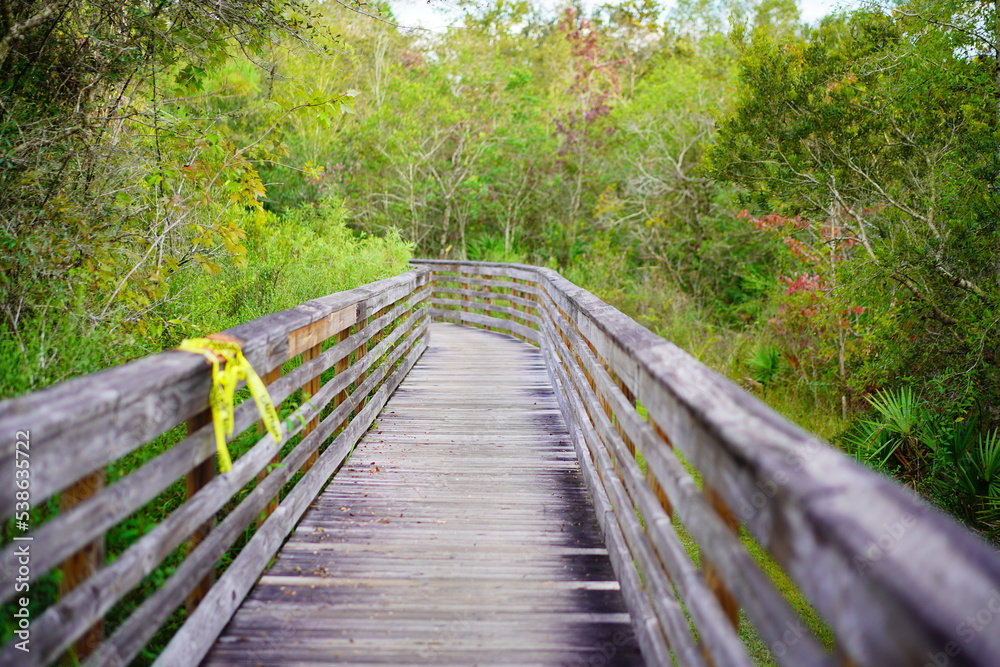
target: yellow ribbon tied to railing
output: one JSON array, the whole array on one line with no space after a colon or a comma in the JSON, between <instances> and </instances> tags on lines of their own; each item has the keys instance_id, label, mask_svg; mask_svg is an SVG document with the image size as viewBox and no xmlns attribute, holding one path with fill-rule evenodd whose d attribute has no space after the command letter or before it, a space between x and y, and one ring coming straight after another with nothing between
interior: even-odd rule
<instances>
[{"instance_id":1,"label":"yellow ribbon tied to railing","mask_svg":"<svg viewBox=\"0 0 1000 667\"><path fill-rule=\"evenodd\" d=\"M232 463L226 440L233 435L235 426L234 407L235 392L240 381L245 380L251 395L257 406L266 429L279 444L282 438L280 421L265 385L243 355L240 344L234 339L217 335L217 338L199 338L183 340L176 349L202 355L212 365L212 383L209 399L215 433L219 469L223 474L231 469Z\"/></svg>"}]
</instances>

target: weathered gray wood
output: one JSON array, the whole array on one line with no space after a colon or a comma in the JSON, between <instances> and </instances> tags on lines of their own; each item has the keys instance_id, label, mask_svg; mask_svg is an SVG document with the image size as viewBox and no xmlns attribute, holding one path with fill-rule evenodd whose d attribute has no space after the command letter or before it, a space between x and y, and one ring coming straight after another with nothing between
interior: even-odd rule
<instances>
[{"instance_id":1,"label":"weathered gray wood","mask_svg":"<svg viewBox=\"0 0 1000 667\"><path fill-rule=\"evenodd\" d=\"M392 374L387 384L381 384L370 401L350 424L333 442L259 531L254 536L210 593L204 602L173 638L156 661L156 665L196 664L201 660L285 539L328 479L351 452L355 444L384 405L389 396L426 348L426 344L422 343L412 349L402 365Z\"/></svg>"},{"instance_id":2,"label":"weathered gray wood","mask_svg":"<svg viewBox=\"0 0 1000 667\"><path fill-rule=\"evenodd\" d=\"M861 665L937 662L940 654L955 664L994 665L1000 655L1000 634L968 625L980 613L1000 618L1000 561L977 539L900 488L864 470L787 422L727 381L553 271L524 265L430 261L405 275L311 302L231 330L243 342L248 358L262 374L333 334L346 340L303 364L272 392L286 396L327 367L340 367L350 350L372 344L364 359L316 393L326 403L364 375L390 346L380 341L383 324L405 311L437 294L431 305L409 315L407 327L429 316L499 328L539 342L588 483L600 510L599 520L642 646L656 663L668 661L665 638L682 662L696 663L664 575L678 590L717 664L728 661L716 635L727 637L709 603L717 605L677 541L658 492L664 496L769 644L793 618L654 427L635 412L632 400L643 402L654 422L800 586L834 629L839 648ZM193 355L167 353L0 405L0 429L32 431L35 504L204 408L209 366ZM79 635L172 547L239 487L239 480L271 459L275 446L258 444L229 475L231 490L215 481L149 535L33 623L40 660ZM212 455L210 429L201 429L147 466L91 497L34 533L46 569L159 492L165 485ZM467 419L468 443L486 444L481 434L503 423L509 443L553 445L517 426L514 405L479 403L468 393L462 398L479 416ZM447 404L423 400L384 435L434 450L450 443L419 431L429 416L453 426ZM378 370L293 451L294 464L367 396L382 397ZM547 549L548 539L525 514L495 520L497 531L517 527L520 544ZM826 659L809 637L797 636L777 657L785 664L818 664ZM550 631L527 626L518 632L541 654L554 656ZM411 488L402 476L398 483L378 486L375 499L386 509ZM241 521L281 478L267 478L236 513ZM185 573L203 574L210 562L208 545L183 564ZM113 645L134 653L150 629L121 634ZM148 601L129 624L161 619L164 611ZM338 582L347 582L363 560L342 556ZM455 457L438 456L425 465L414 462L413 474L432 472ZM534 461L554 474L564 470L566 459L543 457ZM516 486L523 507L542 501L529 485ZM0 476L12 463L12 443L0 442ZM397 530L398 547L417 545L419 531ZM633 447L645 455L652 485L638 473ZM530 459L514 457L506 468L513 475L532 468ZM463 475L488 468L482 457L455 469ZM252 423L256 413L241 405L236 416L241 429ZM445 563L430 562L423 577L452 572ZM449 309L454 306L505 314L511 320ZM376 320L351 337L336 333L372 318ZM190 583L172 583L162 599L172 599ZM236 659L235 646L220 647L219 660ZM503 543L477 531L477 538L495 550ZM474 299L506 302L533 310L534 314ZM468 532L450 531L449 543L461 545ZM231 536L229 532L204 542L214 549ZM394 606L402 624L414 608ZM399 642L387 644L385 656L398 656ZM498 638L520 626L500 623ZM314 649L339 645L334 636ZM308 410L298 412L307 421L317 416ZM488 565L470 564L470 575ZM0 556L9 566L10 546ZM593 627L608 623L592 615ZM279 540L269 533L259 544ZM536 599L524 590L524 604Z\"/></svg>"},{"instance_id":3,"label":"weathered gray wood","mask_svg":"<svg viewBox=\"0 0 1000 667\"><path fill-rule=\"evenodd\" d=\"M606 304L547 269L517 265L511 269L525 272L550 302L541 307L564 313L616 380L649 409L650 414L763 545L782 564L833 626L839 646L860 664L887 664L940 654L948 645L970 664L988 664L1000 654L1000 633L959 632L969 615L988 608L1000 580L999 560L977 539L891 482L882 480L791 425L744 392ZM454 262L421 262L434 270L483 275L503 275L491 264L462 268ZM669 467L661 460L651 462L658 479L669 480ZM705 510L693 495L685 502L687 515ZM957 570L956 593L936 582L951 581Z\"/></svg>"},{"instance_id":4,"label":"weathered gray wood","mask_svg":"<svg viewBox=\"0 0 1000 667\"><path fill-rule=\"evenodd\" d=\"M180 603L194 580L213 568L229 546L241 535L247 526L316 450L325 438L324 434L314 432L301 442L263 482L256 487L194 553L188 556L164 586L144 602L87 664L94 665L125 665L135 656ZM304 510L301 501L293 508L300 496L311 499L318 489L313 488L317 477L329 476L369 426L367 420L378 410L372 403L351 426L338 436L315 465L321 470L302 480L271 516L279 516L272 525L270 517L255 535L276 535L279 542L288 534ZM409 353L402 365L393 372L384 385L385 392L391 392L416 361L424 347L410 345L426 330L424 326L415 330L408 340L392 352L380 369L381 375L369 378L373 385L381 381L390 367L405 352ZM252 563L256 570L244 574L240 568L257 543L252 542L225 573L217 585L228 586L227 577L255 580L277 548L265 553ZM220 630L226 621L218 615L225 613L214 606L211 610L213 621ZM203 604L219 605L219 594L210 592ZM199 620L189 621L202 632L204 628ZM328 419L336 419L342 416L332 414ZM245 591L235 599L241 602ZM190 634L191 629L180 631Z\"/></svg>"},{"instance_id":5,"label":"weathered gray wood","mask_svg":"<svg viewBox=\"0 0 1000 667\"><path fill-rule=\"evenodd\" d=\"M508 263L486 262L456 262L452 260L438 260L416 259L411 260L411 264L419 268L427 268L437 273L456 273L466 275L492 275L534 282L538 280L537 267L528 265Z\"/></svg>"},{"instance_id":6,"label":"weathered gray wood","mask_svg":"<svg viewBox=\"0 0 1000 667\"><path fill-rule=\"evenodd\" d=\"M575 308L581 332L588 331L619 377L627 378L630 389L736 513L806 593L834 629L839 644L860 664L887 664L937 653L953 641L969 664L988 664L1000 654L1000 633L958 634L966 617L989 606L1000 578L1000 561L980 541L900 487L871 473L793 426L751 396L589 294L572 286L552 271L538 269L561 292L570 313ZM964 573L947 587L930 583L953 579L957 571ZM878 546L879 540L892 542L887 552ZM816 575L822 562L823 576Z\"/></svg>"},{"instance_id":7,"label":"weathered gray wood","mask_svg":"<svg viewBox=\"0 0 1000 667\"><path fill-rule=\"evenodd\" d=\"M674 621L675 615L669 614L668 625L662 625L644 588L620 525L581 432L575 411L569 401L569 395L562 383L551 345L547 345L542 348L547 370L563 414L568 416L567 422L584 479L596 508L599 525L604 536L616 575L621 583L623 595L631 614L643 655L650 663L660 665L673 664L672 653L684 664L696 666L703 665L704 661L692 647L690 628L684 622L678 628ZM664 606L676 603L676 598L661 601Z\"/></svg>"},{"instance_id":8,"label":"weathered gray wood","mask_svg":"<svg viewBox=\"0 0 1000 667\"><path fill-rule=\"evenodd\" d=\"M329 663L362 659L368 663L456 660L461 664L481 664L503 646L507 662L537 662L539 655L560 651L554 663L565 663L574 655L589 661L607 644L617 651L614 664L636 664L639 660L619 592L603 548L566 434L537 350L504 335L434 324L430 348L378 417L378 422L309 513L208 656L207 665L246 661L246 648L264 663L308 655ZM163 654L162 664L190 663L188 654ZM611 644L619 631L627 642ZM256 641L264 631L272 641Z\"/></svg>"},{"instance_id":9,"label":"weathered gray wood","mask_svg":"<svg viewBox=\"0 0 1000 667\"><path fill-rule=\"evenodd\" d=\"M511 290L516 290L533 294L537 294L537 289L533 286L488 278L478 278L465 275L457 276L450 276L434 274L432 281L438 290L442 283L456 283L463 286L474 285L484 287L499 288Z\"/></svg>"},{"instance_id":10,"label":"weathered gray wood","mask_svg":"<svg viewBox=\"0 0 1000 667\"><path fill-rule=\"evenodd\" d=\"M701 574L697 572L675 534L671 518L664 512L653 491L646 482L633 456L599 404L596 396L561 339L554 342L563 359L560 370L568 375L574 398L586 413L580 418L593 426L586 433L593 450L600 442L607 452L594 452L601 471L620 472L628 491L628 501L623 493L611 494L618 499L617 513L639 511L659 555L674 581L681 582L680 593L693 617L710 653L718 664L746 664L747 658L721 609ZM710 556L720 561L725 580L738 591L739 599L768 645L775 646L790 628L804 628L782 654L782 663L821 665L830 659L826 652L805 628L804 623L751 558L737 538L707 504L701 494L694 493L684 498L684 509L695 503L698 509L681 513L690 523L685 526L698 538L703 558ZM595 379L602 376L607 394L617 399L617 408L623 405L634 412L602 368L590 357ZM577 350L586 357L591 354L589 349ZM688 489L694 487L693 481L687 476Z\"/></svg>"},{"instance_id":11,"label":"weathered gray wood","mask_svg":"<svg viewBox=\"0 0 1000 667\"><path fill-rule=\"evenodd\" d=\"M734 665L749 665L750 661L742 645L678 539L670 521L645 483L636 484L635 478L642 479L634 459L617 469L593 424L593 413L604 416L591 391L581 395L580 388L590 389L575 362L566 356L567 350L555 338L556 334L547 322L550 342L558 355L555 367L570 407L576 413L582 436L617 517L624 517L622 527L631 556L636 562L644 579L652 582L651 601L662 623L674 640L675 646L687 646L682 664L695 662L693 650L682 630L686 628L686 621L675 618L672 606L664 606L661 599L663 595L676 595L661 579L664 575L659 559L663 561L697 628L704 646L717 664ZM630 485L631 499L618 473L620 468ZM659 556L653 556L647 541L647 534L651 537ZM641 513L646 526L644 531L635 517L637 508Z\"/></svg>"},{"instance_id":12,"label":"weathered gray wood","mask_svg":"<svg viewBox=\"0 0 1000 667\"><path fill-rule=\"evenodd\" d=\"M237 491L259 472L277 454L278 446L270 435L266 435L246 454L238 459L229 473L216 478L153 530L135 543L113 563L93 576L42 615L33 625L33 643L37 647L26 664L44 664L53 659L96 620L100 618L129 590L162 561L171 551L209 518ZM391 337L385 339L341 376L334 379L296 413L301 419L290 420L289 437L299 431L334 395L368 369L393 342ZM0 663L13 657L16 649L9 643L0 654ZM351 406L345 403L344 409L331 414L324 424L333 419L342 420ZM370 391L380 377L372 375L371 382L362 384L358 391ZM332 427L316 430L316 445ZM426 317L426 313L422 312L413 317Z\"/></svg>"},{"instance_id":13,"label":"weathered gray wood","mask_svg":"<svg viewBox=\"0 0 1000 667\"><path fill-rule=\"evenodd\" d=\"M603 397L611 406L621 428L636 436L632 442L641 443L641 449L655 475L663 470L665 458L674 459L667 476L658 480L665 489L689 531L698 541L703 557L711 559L769 647L781 643L789 627L804 627L804 623L754 561L739 541L705 499L694 487L694 482L649 425L639 416L588 346L583 344L577 331L560 314L553 317L547 312L547 326L555 326L575 350L574 358L561 339L550 336L568 368L576 369L578 357L587 369L587 377L596 383ZM594 424L629 488L629 494L646 520L646 526L658 544L665 544L661 554L665 562L680 565L674 556L679 546L673 534L672 521L663 511L616 428L598 402L597 395L579 373L572 372L573 386L587 410L587 416ZM788 664L820 664L827 659L826 652L808 631L802 630L793 645L787 647L780 658ZM699 628L725 622L712 608L710 617L699 623ZM670 574L676 580L686 579L691 567L685 558L686 575L675 571ZM708 590L700 587L694 594L703 598ZM656 534L662 526L670 535L664 536ZM732 658L719 656L723 663L730 663ZM688 604L694 612L700 611L699 606Z\"/></svg>"},{"instance_id":14,"label":"weathered gray wood","mask_svg":"<svg viewBox=\"0 0 1000 667\"><path fill-rule=\"evenodd\" d=\"M14 433L18 430L31 430L32 489L31 502L36 505L69 485L196 414L207 404L210 370L203 360L190 354L169 352L64 383L45 390L0 403L0 473L8 479L14 479ZM15 501L13 494L0 494L0 520L12 516Z\"/></svg>"}]
</instances>

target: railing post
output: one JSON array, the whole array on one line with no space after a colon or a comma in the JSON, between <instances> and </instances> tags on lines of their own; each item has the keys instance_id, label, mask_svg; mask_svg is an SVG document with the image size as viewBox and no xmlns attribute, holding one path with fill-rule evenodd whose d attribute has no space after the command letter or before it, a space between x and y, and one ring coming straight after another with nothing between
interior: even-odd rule
<instances>
[{"instance_id":1,"label":"railing post","mask_svg":"<svg viewBox=\"0 0 1000 667\"><path fill-rule=\"evenodd\" d=\"M187 473L186 480L186 500L192 497L216 476L216 456L212 455ZM214 570L208 573L194 588L189 594L186 601L186 607L189 615L193 612L215 582L215 575ZM193 531L187 545L187 553L191 552L206 538L214 524L214 518L209 520ZM210 410L206 410L187 421L187 430L190 434L207 425L212 423L212 415Z\"/></svg>"},{"instance_id":2,"label":"railing post","mask_svg":"<svg viewBox=\"0 0 1000 667\"><path fill-rule=\"evenodd\" d=\"M336 362L335 367L335 376L340 376L348 370L351 364L350 359L350 351L343 358ZM336 396L332 402L332 408L335 409L346 401L348 396L348 388L345 386ZM341 331L337 335L337 344L341 343L350 336L350 326ZM332 435L336 435L348 420L348 418L334 429Z\"/></svg>"},{"instance_id":3,"label":"railing post","mask_svg":"<svg viewBox=\"0 0 1000 667\"><path fill-rule=\"evenodd\" d=\"M456 278L456 282L460 285L460 289L464 289L468 291L473 291L473 285L467 281L469 277L459 272ZM466 295L460 295L464 304L469 304L474 297ZM470 312L470 309L468 305L463 305L461 310L466 313ZM476 326L471 323L466 323L467 326Z\"/></svg>"},{"instance_id":4,"label":"railing post","mask_svg":"<svg viewBox=\"0 0 1000 667\"><path fill-rule=\"evenodd\" d=\"M64 597L96 572L103 566L105 555L104 536L82 547L62 564L62 579L60 583L60 597ZM105 474L102 469L84 477L60 494L60 511L65 512L94 495L104 487ZM94 651L103 639L103 621L98 621L81 636L73 645L72 651L76 660L81 662Z\"/></svg>"},{"instance_id":5,"label":"railing post","mask_svg":"<svg viewBox=\"0 0 1000 667\"><path fill-rule=\"evenodd\" d=\"M651 468L647 468L647 480L657 497L660 503L667 515L673 518L673 509L670 501L664 490L655 476ZM669 438L659 425L650 418L649 422L655 432L667 447L673 449L673 445Z\"/></svg>"},{"instance_id":6,"label":"railing post","mask_svg":"<svg viewBox=\"0 0 1000 667\"><path fill-rule=\"evenodd\" d=\"M303 402L309 400L319 392L321 385L321 379L320 375L316 375L304 384L303 389ZM302 352L302 362L305 363L314 359L321 353L321 345L318 344ZM319 414L308 422L303 431L303 439L317 428L319 421ZM307 471L313 466L318 459L319 451L318 447L307 459L303 465L302 470Z\"/></svg>"},{"instance_id":7,"label":"railing post","mask_svg":"<svg viewBox=\"0 0 1000 667\"><path fill-rule=\"evenodd\" d=\"M369 339L365 338L359 345L354 352L355 358L354 363L359 363L368 352L369 348ZM364 406L365 401L365 397L355 397L352 392L352 401L354 409L350 412L352 420ZM359 374L354 384L353 392L356 392L360 386L368 376L368 372L364 371ZM356 325L357 331L362 331L372 320L371 315Z\"/></svg>"},{"instance_id":8,"label":"railing post","mask_svg":"<svg viewBox=\"0 0 1000 667\"><path fill-rule=\"evenodd\" d=\"M256 521L256 527L259 529L267 519L276 509L278 505L278 498L276 495L266 506ZM270 473L273 467L280 462L280 452L274 456L270 462L257 476L257 481L259 485ZM269 386L280 378L282 371L282 365L279 366L266 373L262 379L265 385ZM259 420L256 426L257 433L262 434L266 432L263 420ZM275 406L276 410L280 406Z\"/></svg>"},{"instance_id":9,"label":"railing post","mask_svg":"<svg viewBox=\"0 0 1000 667\"><path fill-rule=\"evenodd\" d=\"M738 630L739 618L739 608L737 600L727 588L720 574L712 562L703 556L703 572L707 584L718 600L721 607L731 623L734 629ZM712 506L725 522L734 534L738 534L738 522L735 516L723 499L710 485L704 484L703 489L704 495Z\"/></svg>"},{"instance_id":10,"label":"railing post","mask_svg":"<svg viewBox=\"0 0 1000 667\"><path fill-rule=\"evenodd\" d=\"M523 310L527 314L531 314L537 317L541 317L540 309L531 306L525 305ZM537 303L536 295L528 292L522 292L521 294L523 298L533 303ZM539 332L540 329L540 325L525 321L525 325ZM524 282L525 286L530 286L530 282L526 280ZM540 283L536 282L534 286L537 290Z\"/></svg>"},{"instance_id":11,"label":"railing post","mask_svg":"<svg viewBox=\"0 0 1000 667\"><path fill-rule=\"evenodd\" d=\"M493 301L492 297L488 297L484 299L486 307L493 305ZM492 294L494 288L490 285L485 285L484 287L486 292ZM488 308L484 308L484 316L492 317L492 311L488 310ZM495 328L488 326L483 327L488 331L495 332L499 330ZM493 276L487 276L486 279L493 279Z\"/></svg>"},{"instance_id":12,"label":"railing post","mask_svg":"<svg viewBox=\"0 0 1000 667\"><path fill-rule=\"evenodd\" d=\"M518 289L510 288L510 294L512 298L522 298L522 293ZM526 307L511 301L511 308L517 311L522 311L526 310ZM516 323L523 325L526 325L526 321L515 315L511 315L511 320ZM520 279L512 278L511 281L515 284L520 284ZM514 335L522 341L526 340L525 337L519 334Z\"/></svg>"},{"instance_id":13,"label":"railing post","mask_svg":"<svg viewBox=\"0 0 1000 667\"><path fill-rule=\"evenodd\" d=\"M608 371L626 400L635 408L636 402L634 395L622 379L609 368ZM634 458L636 451L635 446L627 432L622 426L617 418L613 418L616 428L630 453Z\"/></svg>"}]
</instances>

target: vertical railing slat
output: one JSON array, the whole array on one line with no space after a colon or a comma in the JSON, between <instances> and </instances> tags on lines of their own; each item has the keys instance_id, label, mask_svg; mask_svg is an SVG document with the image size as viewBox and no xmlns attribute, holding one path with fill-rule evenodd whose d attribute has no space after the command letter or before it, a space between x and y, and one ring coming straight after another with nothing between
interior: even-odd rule
<instances>
[{"instance_id":1,"label":"vertical railing slat","mask_svg":"<svg viewBox=\"0 0 1000 667\"><path fill-rule=\"evenodd\" d=\"M318 374L305 383L303 387L303 402L307 401L317 394L321 387L321 379ZM321 345L318 344L302 352L302 361L305 363L314 359L321 353ZM303 438L314 431L319 423L319 414L307 423L303 431ZM307 458L303 466L302 470L307 471L314 465L318 458L319 454L318 449Z\"/></svg>"},{"instance_id":2,"label":"vertical railing slat","mask_svg":"<svg viewBox=\"0 0 1000 667\"><path fill-rule=\"evenodd\" d=\"M103 536L82 547L62 564L62 578L59 585L60 597L63 597L99 570L103 566L105 557L105 542ZM93 496L104 488L105 476L104 471L97 471L86 476L60 494L60 511L64 512ZM71 651L75 660L82 660L91 654L103 640L103 621L98 621L74 643Z\"/></svg>"},{"instance_id":3,"label":"vertical railing slat","mask_svg":"<svg viewBox=\"0 0 1000 667\"><path fill-rule=\"evenodd\" d=\"M185 500L190 499L216 476L217 468L217 463L215 455L210 457L196 466L187 474L186 479ZM187 596L186 605L188 615L194 611L211 588L215 581L214 572L209 572ZM191 552L207 537L214 524L214 519L211 519L193 531L187 545L187 552ZM190 434L213 422L211 411L205 410L189 420L187 424L187 432Z\"/></svg>"}]
</instances>

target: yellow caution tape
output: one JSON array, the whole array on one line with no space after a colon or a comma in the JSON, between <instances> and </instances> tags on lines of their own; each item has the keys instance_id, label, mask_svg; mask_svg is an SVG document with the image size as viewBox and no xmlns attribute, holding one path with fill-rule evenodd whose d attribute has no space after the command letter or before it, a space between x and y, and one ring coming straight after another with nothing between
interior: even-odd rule
<instances>
[{"instance_id":1,"label":"yellow caution tape","mask_svg":"<svg viewBox=\"0 0 1000 667\"><path fill-rule=\"evenodd\" d=\"M209 398L215 432L219 469L223 474L231 469L232 463L226 440L233 435L235 425L234 410L235 391L240 381L245 380L260 413L266 429L278 443L282 438L280 422L265 385L242 354L240 343L220 335L216 338L185 339L176 349L203 355L212 366L212 385Z\"/></svg>"}]
</instances>

